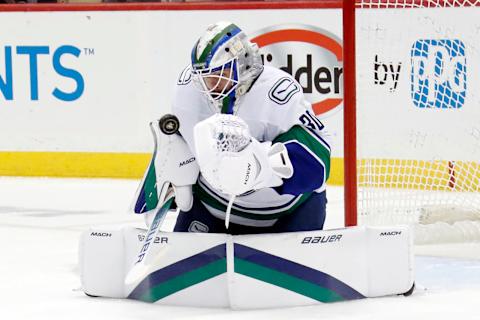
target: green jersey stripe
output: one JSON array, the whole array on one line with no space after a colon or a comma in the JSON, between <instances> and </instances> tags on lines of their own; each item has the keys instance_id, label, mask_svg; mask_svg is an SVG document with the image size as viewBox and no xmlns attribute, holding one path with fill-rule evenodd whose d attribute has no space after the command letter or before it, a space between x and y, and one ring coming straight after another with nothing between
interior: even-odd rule
<instances>
[{"instance_id":1,"label":"green jersey stripe","mask_svg":"<svg viewBox=\"0 0 480 320\"><path fill-rule=\"evenodd\" d=\"M257 209L253 208L250 210L243 210L236 208L232 208L231 213L233 215L253 220L270 220L277 219L283 216L287 215L292 212L306 200L310 197L311 193L305 193L293 200L288 202L285 206L285 208L276 208L269 213L262 212ZM225 202L219 200L219 198L213 195L200 184L196 184L193 188L195 195L201 201L211 207L221 211L226 212L227 206Z\"/></svg>"}]
</instances>

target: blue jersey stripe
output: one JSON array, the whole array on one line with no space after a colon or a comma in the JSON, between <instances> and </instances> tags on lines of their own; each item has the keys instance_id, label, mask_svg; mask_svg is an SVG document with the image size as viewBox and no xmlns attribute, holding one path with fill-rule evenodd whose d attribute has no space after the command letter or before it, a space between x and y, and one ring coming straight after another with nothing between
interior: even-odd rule
<instances>
[{"instance_id":1,"label":"blue jersey stripe","mask_svg":"<svg viewBox=\"0 0 480 320\"><path fill-rule=\"evenodd\" d=\"M297 195L308 192L311 192L320 188L325 182L325 164L307 148L297 141L290 141L285 143L294 171L293 176L288 179L284 179L284 182L282 186L275 188L279 193Z\"/></svg>"}]
</instances>

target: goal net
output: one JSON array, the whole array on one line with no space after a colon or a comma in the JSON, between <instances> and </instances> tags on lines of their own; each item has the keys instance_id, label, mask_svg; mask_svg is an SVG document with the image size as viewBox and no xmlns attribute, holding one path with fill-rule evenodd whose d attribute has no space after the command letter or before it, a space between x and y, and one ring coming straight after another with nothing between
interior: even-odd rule
<instances>
[{"instance_id":1,"label":"goal net","mask_svg":"<svg viewBox=\"0 0 480 320\"><path fill-rule=\"evenodd\" d=\"M444 1L412 0L408 1L378 0L357 0L355 13L356 77L356 172L358 224L410 224L416 227L416 243L480 240L480 97L477 93L480 83L480 1Z\"/></svg>"}]
</instances>

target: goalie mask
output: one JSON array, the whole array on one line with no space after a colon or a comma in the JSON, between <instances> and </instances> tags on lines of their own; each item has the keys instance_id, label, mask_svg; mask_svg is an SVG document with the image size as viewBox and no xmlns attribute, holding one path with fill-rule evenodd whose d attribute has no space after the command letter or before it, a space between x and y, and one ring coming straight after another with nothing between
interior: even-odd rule
<instances>
[{"instance_id":1,"label":"goalie mask","mask_svg":"<svg viewBox=\"0 0 480 320\"><path fill-rule=\"evenodd\" d=\"M222 113L233 114L236 105L240 97L247 92L253 82L263 70L263 64L256 44L250 42L243 31L233 23L225 22L219 22L208 27L204 35L196 42L191 54L193 79L197 86L208 98L211 104L215 106L217 111Z\"/></svg>"}]
</instances>

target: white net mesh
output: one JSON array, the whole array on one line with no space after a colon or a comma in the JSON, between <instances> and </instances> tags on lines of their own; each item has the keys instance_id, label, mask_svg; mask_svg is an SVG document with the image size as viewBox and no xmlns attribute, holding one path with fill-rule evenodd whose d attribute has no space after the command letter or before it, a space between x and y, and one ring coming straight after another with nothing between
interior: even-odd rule
<instances>
[{"instance_id":1,"label":"white net mesh","mask_svg":"<svg viewBox=\"0 0 480 320\"><path fill-rule=\"evenodd\" d=\"M357 136L358 206L359 223L372 225L406 223L415 225L418 232L417 242L434 241L451 241L480 239L478 224L480 217L480 100L475 87L480 81L480 34L474 30L480 27L478 20L480 13L480 1L363 1L357 3L356 23ZM410 8L434 8L430 10L414 10ZM384 8L397 8L390 11Z\"/></svg>"},{"instance_id":2,"label":"white net mesh","mask_svg":"<svg viewBox=\"0 0 480 320\"><path fill-rule=\"evenodd\" d=\"M423 224L441 221L452 223L461 220L480 220L480 180L480 164L473 162L425 161L421 160L400 160L362 159L359 166L359 212L364 222L370 224L410 223L417 224Z\"/></svg>"}]
</instances>

